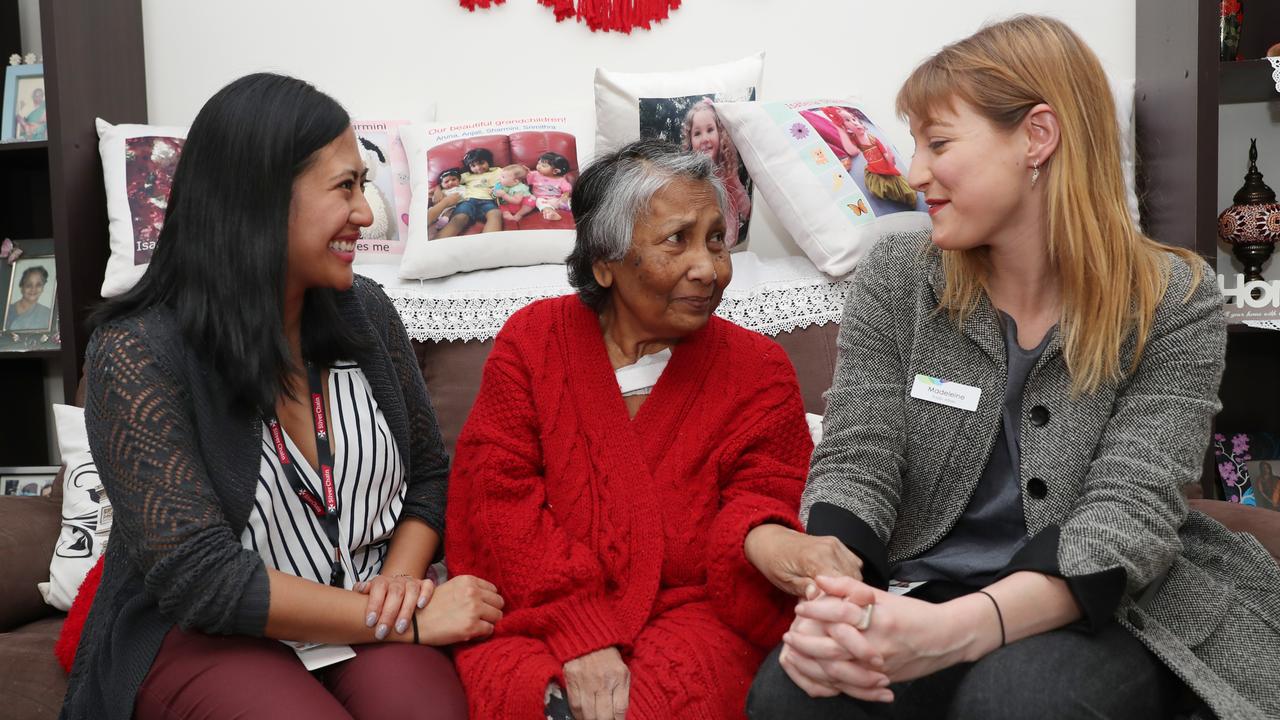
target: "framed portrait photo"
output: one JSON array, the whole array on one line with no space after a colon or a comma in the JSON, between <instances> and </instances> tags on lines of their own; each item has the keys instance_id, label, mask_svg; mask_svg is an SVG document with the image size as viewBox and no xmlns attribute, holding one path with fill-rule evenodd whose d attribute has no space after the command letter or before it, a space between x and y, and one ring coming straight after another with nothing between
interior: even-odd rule
<instances>
[{"instance_id":1,"label":"framed portrait photo","mask_svg":"<svg viewBox=\"0 0 1280 720\"><path fill-rule=\"evenodd\" d=\"M0 301L0 351L56 350L60 347L59 318L56 300L59 279L51 239L14 241L14 245L22 250L14 260L12 255L0 261L0 290L5 294Z\"/></svg>"},{"instance_id":2,"label":"framed portrait photo","mask_svg":"<svg viewBox=\"0 0 1280 720\"><path fill-rule=\"evenodd\" d=\"M48 140L48 125L47 102L42 64L12 65L6 67L3 102L3 117L0 126L0 142L24 141L29 142Z\"/></svg>"}]
</instances>

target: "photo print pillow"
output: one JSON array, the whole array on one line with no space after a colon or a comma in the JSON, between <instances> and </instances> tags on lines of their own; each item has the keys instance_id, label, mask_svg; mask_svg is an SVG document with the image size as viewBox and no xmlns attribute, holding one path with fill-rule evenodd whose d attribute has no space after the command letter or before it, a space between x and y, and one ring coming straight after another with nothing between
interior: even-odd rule
<instances>
[{"instance_id":1,"label":"photo print pillow","mask_svg":"<svg viewBox=\"0 0 1280 720\"><path fill-rule=\"evenodd\" d=\"M409 213L409 238L398 275L406 279L431 279L468 271L500 267L563 263L573 247L575 227L570 193L590 148L584 148L578 130L584 123L568 116L529 116L502 120L414 125L401 132L409 160L412 196Z\"/></svg>"},{"instance_id":2,"label":"photo print pillow","mask_svg":"<svg viewBox=\"0 0 1280 720\"><path fill-rule=\"evenodd\" d=\"M867 250L885 233L929 229L930 223L924 201L906 182L910 158L901 156L882 131L856 103L846 100L822 100L799 102L753 102L717 103L716 109L737 146L744 163L772 209L806 255L823 272L835 278L849 273Z\"/></svg>"},{"instance_id":3,"label":"photo print pillow","mask_svg":"<svg viewBox=\"0 0 1280 720\"><path fill-rule=\"evenodd\" d=\"M161 230L172 180L188 128L144 125L113 125L99 118L96 122L106 192L110 246L111 250L101 291L104 298L117 296L132 288L145 272Z\"/></svg>"},{"instance_id":4,"label":"photo print pillow","mask_svg":"<svg viewBox=\"0 0 1280 720\"><path fill-rule=\"evenodd\" d=\"M764 54L760 53L734 62L674 72L640 73L619 73L597 68L595 79L596 118L596 146L600 153L610 152L634 140L658 138L710 156L715 164L717 174L726 187L728 198L726 242L732 250L746 249L751 209L752 179L716 110L716 103L755 100L761 81Z\"/></svg>"},{"instance_id":5,"label":"photo print pillow","mask_svg":"<svg viewBox=\"0 0 1280 720\"><path fill-rule=\"evenodd\" d=\"M100 153L103 164L111 250L101 291L102 297L114 297L131 289L144 274L162 229L170 189L188 128L145 125L116 125L96 119ZM408 121L352 121L369 174L365 194L375 217L372 226L363 229L357 247L356 262L399 262L407 232L409 185L407 162L398 132Z\"/></svg>"},{"instance_id":6,"label":"photo print pillow","mask_svg":"<svg viewBox=\"0 0 1280 720\"><path fill-rule=\"evenodd\" d=\"M83 408L54 404L53 409L58 443L65 471L63 482L62 527L55 546L50 566L50 580L37 586L47 604L64 611L70 608L87 574L105 550L112 522L112 508L107 498L89 450Z\"/></svg>"}]
</instances>

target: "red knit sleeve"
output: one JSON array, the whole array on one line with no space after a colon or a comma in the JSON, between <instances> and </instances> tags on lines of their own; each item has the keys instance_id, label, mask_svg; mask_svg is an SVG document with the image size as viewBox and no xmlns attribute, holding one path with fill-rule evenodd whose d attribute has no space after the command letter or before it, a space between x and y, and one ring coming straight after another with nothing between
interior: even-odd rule
<instances>
[{"instance_id":1,"label":"red knit sleeve","mask_svg":"<svg viewBox=\"0 0 1280 720\"><path fill-rule=\"evenodd\" d=\"M524 359L532 354L512 340L513 331L500 333L485 366L480 391L458 441L455 465L448 489L446 555L451 574L471 574L494 582L507 605L496 630L498 634L531 636L542 639L561 663L604 647L629 645L605 595L603 570L594 552L568 535L547 509L540 444L540 421L533 403L529 369Z\"/></svg>"},{"instance_id":2,"label":"red knit sleeve","mask_svg":"<svg viewBox=\"0 0 1280 720\"><path fill-rule=\"evenodd\" d=\"M803 532L797 513L812 447L795 372L780 347L773 345L759 371L743 375L763 378L762 387L753 389L753 408L744 419L747 430L731 441L721 459L721 508L712 524L708 585L709 595L722 620L744 637L763 648L775 646L791 621L794 598L774 587L747 559L743 550L747 532L764 523L776 523Z\"/></svg>"}]
</instances>

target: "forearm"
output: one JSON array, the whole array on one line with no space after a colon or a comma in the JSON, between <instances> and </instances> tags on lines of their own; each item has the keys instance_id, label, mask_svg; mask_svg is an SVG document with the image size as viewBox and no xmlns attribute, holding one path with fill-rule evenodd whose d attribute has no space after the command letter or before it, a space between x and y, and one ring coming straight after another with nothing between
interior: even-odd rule
<instances>
[{"instance_id":1,"label":"forearm","mask_svg":"<svg viewBox=\"0 0 1280 720\"><path fill-rule=\"evenodd\" d=\"M424 521L415 517L403 517L398 523L392 537L387 557L379 573L386 576L406 575L419 579L424 578L431 560L436 554L441 542L440 535Z\"/></svg>"},{"instance_id":2,"label":"forearm","mask_svg":"<svg viewBox=\"0 0 1280 720\"><path fill-rule=\"evenodd\" d=\"M952 612L954 626L967 632L964 656L966 661L975 661L1001 646L1001 623L1003 623L1003 640L1006 644L1063 627L1081 618L1082 614L1065 580L1036 572L1016 572L985 588L990 597L976 592L945 603Z\"/></svg>"},{"instance_id":3,"label":"forearm","mask_svg":"<svg viewBox=\"0 0 1280 720\"><path fill-rule=\"evenodd\" d=\"M268 569L270 600L265 636L277 639L297 641L351 644L376 642L375 631L364 623L368 601L367 597L354 592L322 584L273 569ZM412 642L412 634L389 633L385 641Z\"/></svg>"}]
</instances>

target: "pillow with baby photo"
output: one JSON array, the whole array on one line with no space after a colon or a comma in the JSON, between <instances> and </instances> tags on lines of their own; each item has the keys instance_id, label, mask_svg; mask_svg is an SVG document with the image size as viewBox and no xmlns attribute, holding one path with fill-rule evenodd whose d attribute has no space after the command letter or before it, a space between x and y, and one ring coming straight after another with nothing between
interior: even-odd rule
<instances>
[{"instance_id":1,"label":"pillow with baby photo","mask_svg":"<svg viewBox=\"0 0 1280 720\"><path fill-rule=\"evenodd\" d=\"M398 273L405 279L429 279L485 268L562 263L573 247L575 227L570 197L584 159L590 156L580 143L582 122L567 116L532 116L501 120L417 125L406 128L402 134L409 161L411 189L408 244Z\"/></svg>"},{"instance_id":2,"label":"pillow with baby photo","mask_svg":"<svg viewBox=\"0 0 1280 720\"><path fill-rule=\"evenodd\" d=\"M662 139L711 157L728 194L727 243L732 250L746 249L751 211L751 176L739 159L737 150L716 112L715 103L755 100L763 70L763 52L738 61L674 72L620 73L597 68L595 80L596 120L596 145L599 152L609 152L637 139Z\"/></svg>"},{"instance_id":3,"label":"pillow with baby photo","mask_svg":"<svg viewBox=\"0 0 1280 720\"><path fill-rule=\"evenodd\" d=\"M906 182L909 159L901 156L880 129L860 107L844 99L799 102L752 102L716 103L716 108L762 195L810 260L823 272L836 278L849 273L867 250L885 233L927 229L931 226L923 200Z\"/></svg>"},{"instance_id":4,"label":"pillow with baby photo","mask_svg":"<svg viewBox=\"0 0 1280 720\"><path fill-rule=\"evenodd\" d=\"M102 297L114 297L131 289L144 274L162 229L171 184L188 130L185 126L114 125L99 118L96 122L106 190L110 252L101 289ZM364 192L374 213L374 224L362 230L357 249L356 262L398 262L407 232L409 185L407 163L398 130L409 121L392 121L353 121L370 177ZM434 118L434 105L430 105L424 119Z\"/></svg>"}]
</instances>

